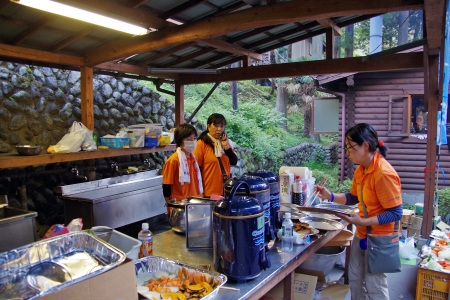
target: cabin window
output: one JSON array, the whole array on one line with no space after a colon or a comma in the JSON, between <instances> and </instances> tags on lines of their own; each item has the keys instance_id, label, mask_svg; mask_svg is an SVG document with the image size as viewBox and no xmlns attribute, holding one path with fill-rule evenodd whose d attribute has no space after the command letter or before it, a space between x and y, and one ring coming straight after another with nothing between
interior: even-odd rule
<instances>
[{"instance_id":1,"label":"cabin window","mask_svg":"<svg viewBox=\"0 0 450 300\"><path fill-rule=\"evenodd\" d=\"M428 113L425 108L424 98L422 97L414 97L416 96L412 97L411 123L411 127L410 131L411 135L425 135L427 134L428 122Z\"/></svg>"},{"instance_id":2,"label":"cabin window","mask_svg":"<svg viewBox=\"0 0 450 300\"><path fill-rule=\"evenodd\" d=\"M317 98L313 99L312 112L312 120L313 128L312 133L316 134L333 133L339 133L339 98Z\"/></svg>"},{"instance_id":3,"label":"cabin window","mask_svg":"<svg viewBox=\"0 0 450 300\"><path fill-rule=\"evenodd\" d=\"M387 135L391 137L406 137L410 136L411 122L411 113L412 101L410 95L389 95L388 120L388 131Z\"/></svg>"}]
</instances>

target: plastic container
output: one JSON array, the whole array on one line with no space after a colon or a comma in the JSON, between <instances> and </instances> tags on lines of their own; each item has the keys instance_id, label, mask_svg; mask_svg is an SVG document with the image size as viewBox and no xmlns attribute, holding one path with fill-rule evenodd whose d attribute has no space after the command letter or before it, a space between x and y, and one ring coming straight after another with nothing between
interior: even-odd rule
<instances>
[{"instance_id":1,"label":"plastic container","mask_svg":"<svg viewBox=\"0 0 450 300\"><path fill-rule=\"evenodd\" d=\"M444 300L447 300L449 296L450 282L450 274L446 273L429 270L428 269L418 268L417 280L416 293L416 299Z\"/></svg>"},{"instance_id":2,"label":"plastic container","mask_svg":"<svg viewBox=\"0 0 450 300\"><path fill-rule=\"evenodd\" d=\"M145 140L144 147L156 147L158 144L158 136L145 136Z\"/></svg>"},{"instance_id":3,"label":"plastic container","mask_svg":"<svg viewBox=\"0 0 450 300\"><path fill-rule=\"evenodd\" d=\"M282 251L285 252L292 252L293 250L293 223L291 219L291 214L289 213L285 213L283 222L282 223Z\"/></svg>"},{"instance_id":4,"label":"plastic container","mask_svg":"<svg viewBox=\"0 0 450 300\"><path fill-rule=\"evenodd\" d=\"M152 233L149 229L149 224L147 223L142 223L142 229L138 234L138 240L142 243L139 251L138 258L141 258L153 255L152 249L153 243L153 238Z\"/></svg>"},{"instance_id":5,"label":"plastic container","mask_svg":"<svg viewBox=\"0 0 450 300\"><path fill-rule=\"evenodd\" d=\"M131 259L136 260L138 259L140 247L143 243L137 239L133 238L118 231L114 230L113 229L109 242L112 245L121 250L125 253L127 257Z\"/></svg>"},{"instance_id":6,"label":"plastic container","mask_svg":"<svg viewBox=\"0 0 450 300\"><path fill-rule=\"evenodd\" d=\"M415 214L418 215L423 215L424 204L422 203L415 203L414 208Z\"/></svg>"},{"instance_id":7,"label":"plastic container","mask_svg":"<svg viewBox=\"0 0 450 300\"><path fill-rule=\"evenodd\" d=\"M110 138L100 137L101 145L106 146L109 148L113 148L117 149L124 148L128 148L130 144L130 138L128 137L118 137Z\"/></svg>"},{"instance_id":8,"label":"plastic container","mask_svg":"<svg viewBox=\"0 0 450 300\"><path fill-rule=\"evenodd\" d=\"M144 147L144 143L145 133L144 129L127 129L127 134L130 139L130 148L137 148Z\"/></svg>"},{"instance_id":9,"label":"plastic container","mask_svg":"<svg viewBox=\"0 0 450 300\"><path fill-rule=\"evenodd\" d=\"M303 184L301 180L299 175L296 175L294 181L292 191L292 203L295 204L302 206L304 205L303 190Z\"/></svg>"}]
</instances>

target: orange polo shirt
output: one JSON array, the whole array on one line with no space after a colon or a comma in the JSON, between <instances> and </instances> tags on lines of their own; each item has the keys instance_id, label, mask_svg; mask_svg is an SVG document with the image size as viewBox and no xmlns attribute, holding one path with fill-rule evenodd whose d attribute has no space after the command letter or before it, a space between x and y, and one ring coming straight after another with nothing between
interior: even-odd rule
<instances>
[{"instance_id":1,"label":"orange polo shirt","mask_svg":"<svg viewBox=\"0 0 450 300\"><path fill-rule=\"evenodd\" d=\"M216 157L212 146L205 143L201 140L198 140L196 148L193 152L197 159L198 164L201 170L205 197L209 197L213 194L219 195L223 195L223 191L224 187L223 177L220 165L217 157ZM230 169L231 171L230 162L228 157L224 152L220 158L224 167L224 169L228 176L230 175Z\"/></svg>"},{"instance_id":2,"label":"orange polo shirt","mask_svg":"<svg viewBox=\"0 0 450 300\"><path fill-rule=\"evenodd\" d=\"M364 175L364 167L361 165L354 171L354 177L350 193L358 196L359 203L358 205L360 217L364 218L364 211L362 203L363 198L369 217L376 216L388 209L398 206L402 204L401 187L400 179L397 173L394 169L379 152L375 152L374 157L366 173ZM371 225L372 233L379 234L388 234L393 232L394 228L394 222L381 225ZM361 238L366 237L366 226L357 226L356 234Z\"/></svg>"},{"instance_id":3,"label":"orange polo shirt","mask_svg":"<svg viewBox=\"0 0 450 300\"><path fill-rule=\"evenodd\" d=\"M165 163L163 169L163 184L171 185L171 194L170 199L176 199L177 201L181 201L189 196L201 196L198 183L198 178L197 173L195 169L195 158L190 155L186 155L187 160L190 174L190 183L185 182L182 186L179 181L179 168L180 164L177 152L176 152L170 156Z\"/></svg>"}]
</instances>

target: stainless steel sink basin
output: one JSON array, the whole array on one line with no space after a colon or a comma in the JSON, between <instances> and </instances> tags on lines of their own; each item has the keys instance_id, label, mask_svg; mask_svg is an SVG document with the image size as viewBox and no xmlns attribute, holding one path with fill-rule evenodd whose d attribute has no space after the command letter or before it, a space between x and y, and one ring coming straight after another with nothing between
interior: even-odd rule
<instances>
[{"instance_id":1,"label":"stainless steel sink basin","mask_svg":"<svg viewBox=\"0 0 450 300\"><path fill-rule=\"evenodd\" d=\"M6 206L0 208L0 252L4 252L22 246L35 242L37 238L35 222L35 218L38 212L34 212Z\"/></svg>"}]
</instances>

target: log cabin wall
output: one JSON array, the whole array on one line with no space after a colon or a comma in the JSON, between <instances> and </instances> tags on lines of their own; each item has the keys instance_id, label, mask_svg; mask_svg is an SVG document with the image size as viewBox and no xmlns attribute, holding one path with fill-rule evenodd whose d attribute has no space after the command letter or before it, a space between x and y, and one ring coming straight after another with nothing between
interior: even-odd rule
<instances>
[{"instance_id":1,"label":"log cabin wall","mask_svg":"<svg viewBox=\"0 0 450 300\"><path fill-rule=\"evenodd\" d=\"M423 97L424 89L424 72L394 72L358 73L353 75L354 86L348 86L349 79L345 78L322 85L329 89L345 93L346 97L346 125L345 130L358 123L368 123L374 126L379 135L379 139L385 141L388 148L387 159L396 170L401 178L403 192L414 193L423 193L425 188L424 173L426 162L426 145L427 139L419 139L417 134L412 134L408 137L394 137L388 135L389 117L389 96L409 94L413 97ZM450 181L448 175L450 171L450 152L447 145L441 145L440 156L437 160L439 165L438 180L438 188L450 187ZM403 126L404 115L408 108L397 104L392 107L392 131L397 132L402 130ZM352 178L355 167L345 156L344 173L346 178ZM339 136L339 144L341 140Z\"/></svg>"}]
</instances>

